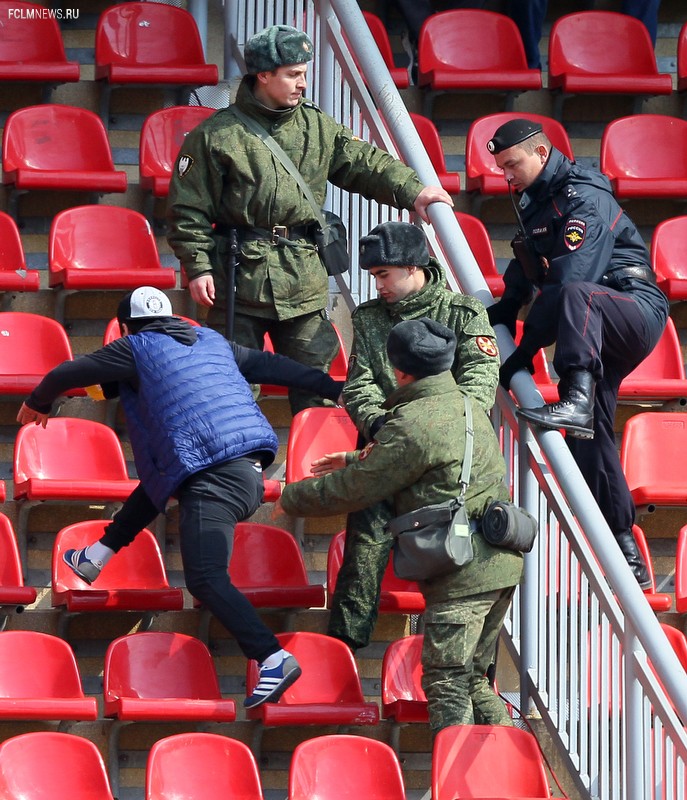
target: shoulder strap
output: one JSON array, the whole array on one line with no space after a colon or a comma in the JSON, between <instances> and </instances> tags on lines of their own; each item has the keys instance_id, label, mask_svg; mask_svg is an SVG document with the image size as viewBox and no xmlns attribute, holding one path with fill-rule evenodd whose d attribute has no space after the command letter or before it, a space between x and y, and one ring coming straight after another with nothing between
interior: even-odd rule
<instances>
[{"instance_id":1,"label":"shoulder strap","mask_svg":"<svg viewBox=\"0 0 687 800\"><path fill-rule=\"evenodd\" d=\"M465 450L460 479L461 491L461 496L464 496L469 484L473 454L474 438L474 434L471 401L470 397L466 395L464 398L466 431L465 442Z\"/></svg>"},{"instance_id":2,"label":"shoulder strap","mask_svg":"<svg viewBox=\"0 0 687 800\"><path fill-rule=\"evenodd\" d=\"M319 223L323 229L326 225L322 212L315 199L310 188L299 171L281 147L257 121L247 115L234 105L228 108L239 120L261 140L281 163L298 184L306 199L310 204Z\"/></svg>"}]
</instances>

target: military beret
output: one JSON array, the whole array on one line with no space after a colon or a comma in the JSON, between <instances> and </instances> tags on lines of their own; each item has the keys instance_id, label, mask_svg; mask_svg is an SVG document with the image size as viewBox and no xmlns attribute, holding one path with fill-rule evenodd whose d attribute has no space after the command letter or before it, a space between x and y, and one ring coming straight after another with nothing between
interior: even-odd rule
<instances>
[{"instance_id":1,"label":"military beret","mask_svg":"<svg viewBox=\"0 0 687 800\"><path fill-rule=\"evenodd\" d=\"M375 226L367 236L361 238L359 245L359 268L368 269L379 266L426 266L429 262L429 253L425 234L420 228L410 223L398 221L391 221Z\"/></svg>"},{"instance_id":2,"label":"military beret","mask_svg":"<svg viewBox=\"0 0 687 800\"><path fill-rule=\"evenodd\" d=\"M399 370L414 377L419 378L435 375L450 369L453 363L457 339L454 332L442 324L428 318L424 317L419 319L402 321L393 327L387 339L387 352L391 364Z\"/></svg>"},{"instance_id":3,"label":"military beret","mask_svg":"<svg viewBox=\"0 0 687 800\"><path fill-rule=\"evenodd\" d=\"M262 72L272 71L281 66L306 63L312 60L314 55L314 50L312 42L307 34L293 27L284 25L273 25L255 34L244 44L244 57L247 73L252 75Z\"/></svg>"},{"instance_id":4,"label":"military beret","mask_svg":"<svg viewBox=\"0 0 687 800\"><path fill-rule=\"evenodd\" d=\"M541 124L525 119L513 119L500 126L486 145L490 153L497 154L524 141L532 136L544 132Z\"/></svg>"}]
</instances>

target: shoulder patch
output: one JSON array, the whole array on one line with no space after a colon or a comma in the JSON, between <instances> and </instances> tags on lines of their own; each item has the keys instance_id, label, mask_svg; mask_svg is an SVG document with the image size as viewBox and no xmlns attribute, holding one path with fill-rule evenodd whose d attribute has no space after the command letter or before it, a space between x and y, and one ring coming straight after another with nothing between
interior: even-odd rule
<instances>
[{"instance_id":1,"label":"shoulder patch","mask_svg":"<svg viewBox=\"0 0 687 800\"><path fill-rule=\"evenodd\" d=\"M495 341L492 337L482 335L475 338L476 344L479 350L486 355L493 357L498 357L499 353L497 345Z\"/></svg>"},{"instance_id":2,"label":"shoulder patch","mask_svg":"<svg viewBox=\"0 0 687 800\"><path fill-rule=\"evenodd\" d=\"M376 444L376 441L371 441L360 451L358 459L361 461L365 460L369 455L371 451Z\"/></svg>"},{"instance_id":3,"label":"shoulder patch","mask_svg":"<svg viewBox=\"0 0 687 800\"><path fill-rule=\"evenodd\" d=\"M177 163L177 171L179 178L183 178L191 169L194 163L194 159L189 155L184 153L179 156Z\"/></svg>"},{"instance_id":4,"label":"shoulder patch","mask_svg":"<svg viewBox=\"0 0 687 800\"><path fill-rule=\"evenodd\" d=\"M571 251L575 251L581 247L585 239L586 233L586 222L577 218L570 218L566 223L563 236L566 247Z\"/></svg>"}]
</instances>

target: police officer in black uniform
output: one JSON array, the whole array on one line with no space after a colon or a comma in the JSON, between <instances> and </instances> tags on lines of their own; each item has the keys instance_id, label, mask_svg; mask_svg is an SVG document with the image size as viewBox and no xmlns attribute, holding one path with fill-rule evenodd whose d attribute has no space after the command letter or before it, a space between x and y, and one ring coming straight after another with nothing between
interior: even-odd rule
<instances>
[{"instance_id":1,"label":"police officer in black uniform","mask_svg":"<svg viewBox=\"0 0 687 800\"><path fill-rule=\"evenodd\" d=\"M647 248L632 221L614 199L609 181L601 174L574 164L550 144L540 125L518 118L499 127L487 145L511 190L520 230L513 242L515 256L504 273L505 291L501 300L487 309L492 325L505 324L513 335L519 309L533 300L525 321L522 339L513 354L501 365L500 382L507 389L514 373L521 368L532 370L532 357L541 348L556 342L553 365L560 378L559 402L532 409L520 409L518 415L543 428L566 430L568 445L640 586L649 586L649 574L631 533L636 511L620 463L614 435L614 422L620 383L655 347L667 322L669 303L657 287Z\"/></svg>"}]
</instances>

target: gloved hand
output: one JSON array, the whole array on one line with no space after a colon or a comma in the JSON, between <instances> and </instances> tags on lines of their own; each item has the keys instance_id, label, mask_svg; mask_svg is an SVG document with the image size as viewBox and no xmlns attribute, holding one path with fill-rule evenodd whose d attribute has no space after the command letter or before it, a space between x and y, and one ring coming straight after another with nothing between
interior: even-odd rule
<instances>
[{"instance_id":1,"label":"gloved hand","mask_svg":"<svg viewBox=\"0 0 687 800\"><path fill-rule=\"evenodd\" d=\"M532 375L534 372L534 367L532 361L532 357L518 347L506 360L499 369L499 382L504 389L508 390L513 376L519 369L527 369Z\"/></svg>"},{"instance_id":2,"label":"gloved hand","mask_svg":"<svg viewBox=\"0 0 687 800\"><path fill-rule=\"evenodd\" d=\"M517 300L510 299L502 299L487 308L488 317L491 325L502 324L506 326L513 338L515 338L516 328L516 321L520 306Z\"/></svg>"}]
</instances>

